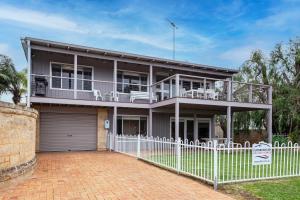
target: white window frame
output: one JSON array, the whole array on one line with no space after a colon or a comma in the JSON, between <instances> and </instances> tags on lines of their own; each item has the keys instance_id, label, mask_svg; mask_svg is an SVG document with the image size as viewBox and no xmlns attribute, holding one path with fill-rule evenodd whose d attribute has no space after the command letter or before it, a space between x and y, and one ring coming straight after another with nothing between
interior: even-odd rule
<instances>
[{"instance_id":1,"label":"white window frame","mask_svg":"<svg viewBox=\"0 0 300 200\"><path fill-rule=\"evenodd\" d=\"M188 120L193 121L194 121L194 118L192 117L180 117L179 120L179 122L184 122L184 139L182 137L181 140L184 140L187 139L187 122ZM211 122L210 118L196 118L197 122L197 124L200 122L209 123L209 136L211 139ZM170 132L169 130L169 138L172 138L172 122L175 122L175 117L170 117L169 128ZM199 137L199 132L198 134L198 139ZM174 137L173 139L175 139ZM197 126L198 128L198 125ZM195 138L194 139L195 141Z\"/></svg>"},{"instance_id":2,"label":"white window frame","mask_svg":"<svg viewBox=\"0 0 300 200\"><path fill-rule=\"evenodd\" d=\"M74 71L74 64L59 62L54 61L50 61L49 65L50 83L50 89L54 90L58 90L73 91L75 90L75 88L73 89L55 88L52 87L52 77L57 78L63 78L62 76L58 77L59 76L52 76L52 64L55 64L64 65L68 67L71 67ZM91 90L80 90L76 89L76 91L83 92L93 92L94 88L94 66L81 65L77 65L78 67L91 68L92 70L92 78L91 80L87 79L79 79L80 80L84 81L85 80L90 81L92 82L92 86ZM62 70L63 66L61 69L61 72L62 74ZM75 78L74 77L74 81L75 83ZM76 81L78 81L78 79L77 77L77 79ZM61 86L62 88L62 83Z\"/></svg>"},{"instance_id":3,"label":"white window frame","mask_svg":"<svg viewBox=\"0 0 300 200\"><path fill-rule=\"evenodd\" d=\"M141 132L140 127L141 129L140 124L141 118L146 118L147 127L146 134L147 136L148 134L149 129L148 125L149 121L148 120L148 115L125 115L119 114L121 115L117 115L117 121L119 116L120 118L121 116L122 124L122 134L121 134L122 136L124 132L123 128L124 128L123 122L124 118L126 120L134 120L139 121L139 133ZM119 134L118 132L117 134Z\"/></svg>"},{"instance_id":4,"label":"white window frame","mask_svg":"<svg viewBox=\"0 0 300 200\"><path fill-rule=\"evenodd\" d=\"M123 82L124 80L124 75L126 75L139 76L139 80L141 83L141 76L139 75L143 74L147 76L147 85L144 85L140 84L140 88L142 86L146 86L147 92L149 92L149 86L148 88L149 82L149 73L145 72L142 72L134 71L118 69L117 72L117 76L119 72L122 72L122 88L122 92L116 91L120 94L130 95L130 93L127 93L123 92L124 90L124 84L127 85L129 84ZM117 82L117 84L119 83L121 82Z\"/></svg>"}]
</instances>

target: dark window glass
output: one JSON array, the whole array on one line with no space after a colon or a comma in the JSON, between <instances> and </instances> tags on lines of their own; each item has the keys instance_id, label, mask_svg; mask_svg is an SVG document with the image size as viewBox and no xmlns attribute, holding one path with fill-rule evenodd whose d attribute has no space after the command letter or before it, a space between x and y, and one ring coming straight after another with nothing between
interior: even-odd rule
<instances>
[{"instance_id":1,"label":"dark window glass","mask_svg":"<svg viewBox=\"0 0 300 200\"><path fill-rule=\"evenodd\" d=\"M82 71L77 71L77 78L80 80L77 80L77 88L78 90L82 90L83 88L83 83L82 78L83 80L83 75Z\"/></svg>"},{"instance_id":2,"label":"dark window glass","mask_svg":"<svg viewBox=\"0 0 300 200\"><path fill-rule=\"evenodd\" d=\"M83 68L83 79L84 77L83 84L83 90L92 90L92 81L88 81L91 80L92 80L92 69L90 68Z\"/></svg>"},{"instance_id":3,"label":"dark window glass","mask_svg":"<svg viewBox=\"0 0 300 200\"><path fill-rule=\"evenodd\" d=\"M140 120L140 134L144 136L148 135L147 134L147 118L145 117L141 117Z\"/></svg>"},{"instance_id":4,"label":"dark window glass","mask_svg":"<svg viewBox=\"0 0 300 200\"><path fill-rule=\"evenodd\" d=\"M122 135L122 118L120 117L118 117L117 122L117 134Z\"/></svg>"},{"instance_id":5,"label":"dark window glass","mask_svg":"<svg viewBox=\"0 0 300 200\"><path fill-rule=\"evenodd\" d=\"M187 120L187 138L189 142L194 140L194 121L192 120Z\"/></svg>"},{"instance_id":6,"label":"dark window glass","mask_svg":"<svg viewBox=\"0 0 300 200\"><path fill-rule=\"evenodd\" d=\"M59 76L60 78L61 74L61 65L56 64L52 64L52 76Z\"/></svg>"},{"instance_id":7,"label":"dark window glass","mask_svg":"<svg viewBox=\"0 0 300 200\"><path fill-rule=\"evenodd\" d=\"M184 140L184 123L185 122L181 121L179 123L179 136L181 140ZM175 138L175 123L173 120L171 126L172 132L171 136L174 140Z\"/></svg>"},{"instance_id":8,"label":"dark window glass","mask_svg":"<svg viewBox=\"0 0 300 200\"><path fill-rule=\"evenodd\" d=\"M139 120L125 119L123 121L123 134L128 135L138 135L139 133Z\"/></svg>"},{"instance_id":9,"label":"dark window glass","mask_svg":"<svg viewBox=\"0 0 300 200\"><path fill-rule=\"evenodd\" d=\"M122 76L122 75L123 74L119 72L117 75L117 91L119 92L123 92Z\"/></svg>"},{"instance_id":10,"label":"dark window glass","mask_svg":"<svg viewBox=\"0 0 300 200\"><path fill-rule=\"evenodd\" d=\"M147 76L143 76L145 75L141 76L141 91L142 91L146 92L147 90Z\"/></svg>"},{"instance_id":11,"label":"dark window glass","mask_svg":"<svg viewBox=\"0 0 300 200\"><path fill-rule=\"evenodd\" d=\"M61 78L52 77L52 87L55 88L61 88Z\"/></svg>"},{"instance_id":12,"label":"dark window glass","mask_svg":"<svg viewBox=\"0 0 300 200\"><path fill-rule=\"evenodd\" d=\"M192 85L193 85L193 89L197 89L200 88L200 83L198 82L193 82Z\"/></svg>"},{"instance_id":13,"label":"dark window glass","mask_svg":"<svg viewBox=\"0 0 300 200\"><path fill-rule=\"evenodd\" d=\"M189 81L182 81L182 87L186 89L186 90L190 90L191 88L191 82Z\"/></svg>"}]
</instances>

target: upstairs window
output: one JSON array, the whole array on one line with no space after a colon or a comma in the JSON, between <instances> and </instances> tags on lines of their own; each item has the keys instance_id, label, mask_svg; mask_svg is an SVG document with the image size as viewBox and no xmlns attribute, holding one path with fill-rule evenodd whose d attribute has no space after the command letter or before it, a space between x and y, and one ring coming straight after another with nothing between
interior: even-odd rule
<instances>
[{"instance_id":1,"label":"upstairs window","mask_svg":"<svg viewBox=\"0 0 300 200\"><path fill-rule=\"evenodd\" d=\"M51 66L51 74L52 72L51 81L51 87L56 89L60 89L73 90L74 88L74 69L73 65L62 64L52 63ZM91 91L92 89L92 76L93 76L92 72L92 68L88 67L86 67L78 66L77 73L77 90L87 91Z\"/></svg>"},{"instance_id":2,"label":"upstairs window","mask_svg":"<svg viewBox=\"0 0 300 200\"><path fill-rule=\"evenodd\" d=\"M130 91L140 91L147 92L148 90L147 84L148 82L148 78L146 74L130 73L119 71L117 74L117 91L123 93L130 93Z\"/></svg>"}]
</instances>

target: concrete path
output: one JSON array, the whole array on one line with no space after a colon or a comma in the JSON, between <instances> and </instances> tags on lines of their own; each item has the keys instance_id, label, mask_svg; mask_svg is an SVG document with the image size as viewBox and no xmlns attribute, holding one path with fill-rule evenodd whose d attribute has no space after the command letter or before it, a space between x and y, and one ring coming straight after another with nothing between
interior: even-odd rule
<instances>
[{"instance_id":1,"label":"concrete path","mask_svg":"<svg viewBox=\"0 0 300 200\"><path fill-rule=\"evenodd\" d=\"M70 199L74 200L85 199L93 200L100 199L118 199L122 200L133 199L147 199L151 200L156 199L176 199L185 200L200 199L225 200L231 198L221 193L215 191L211 188L200 182L167 171L122 154L107 152L68 152L66 153L41 153L37 155L38 163L34 173L20 180L16 183L10 186L4 185L0 185L0 199L28 199L32 200L39 199Z\"/></svg>"}]
</instances>

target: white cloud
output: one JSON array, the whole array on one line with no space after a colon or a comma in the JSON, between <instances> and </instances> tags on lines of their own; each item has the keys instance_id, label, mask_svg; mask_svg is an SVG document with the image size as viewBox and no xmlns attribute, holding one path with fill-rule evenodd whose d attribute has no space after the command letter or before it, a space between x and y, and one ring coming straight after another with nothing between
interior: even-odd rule
<instances>
[{"instance_id":1,"label":"white cloud","mask_svg":"<svg viewBox=\"0 0 300 200\"><path fill-rule=\"evenodd\" d=\"M1 43L0 44L0 54L2 54L7 55L9 52L9 46L7 44Z\"/></svg>"},{"instance_id":2,"label":"white cloud","mask_svg":"<svg viewBox=\"0 0 300 200\"><path fill-rule=\"evenodd\" d=\"M224 60L230 61L230 62L242 64L245 61L250 58L251 52L259 48L258 47L257 45L244 45L246 46L242 46L235 48L230 49L220 54L220 58Z\"/></svg>"},{"instance_id":3,"label":"white cloud","mask_svg":"<svg viewBox=\"0 0 300 200\"><path fill-rule=\"evenodd\" d=\"M30 28L34 27L38 27L63 31L67 31L89 36L131 41L148 45L157 48L168 51L172 50L172 46L171 29L167 31L165 29L166 25L164 20L153 20L155 16L150 17L149 27L141 29L139 26L128 28L118 21L110 21L109 23L105 21L97 21L97 22L85 20L80 22L76 22L61 15L14 7L5 5L6 6L0 6L0 20L7 20L17 22L15 25L24 25ZM176 50L178 51L187 52L196 51L200 48L204 49L209 45L211 45L211 40L210 38L194 32L183 27L180 27L179 33L177 35L177 39ZM122 14L132 12L132 8L126 8L115 13L103 12L101 13L108 16L112 14ZM183 42L187 39L187 43ZM182 44L178 43L182 41Z\"/></svg>"},{"instance_id":4,"label":"white cloud","mask_svg":"<svg viewBox=\"0 0 300 200\"><path fill-rule=\"evenodd\" d=\"M0 6L0 19L4 20L8 20L29 25L47 28L59 30L69 31L76 32L82 32L82 30L75 22L64 17L59 15L52 14L48 14L44 12L35 11L26 9L22 9L14 7L8 6Z\"/></svg>"},{"instance_id":5,"label":"white cloud","mask_svg":"<svg viewBox=\"0 0 300 200\"><path fill-rule=\"evenodd\" d=\"M264 27L271 28L277 28L286 29L298 27L297 25L300 19L300 14L299 9L291 9L283 11L278 11L275 13L257 21L256 20L256 25L259 27L266 28Z\"/></svg>"}]
</instances>

